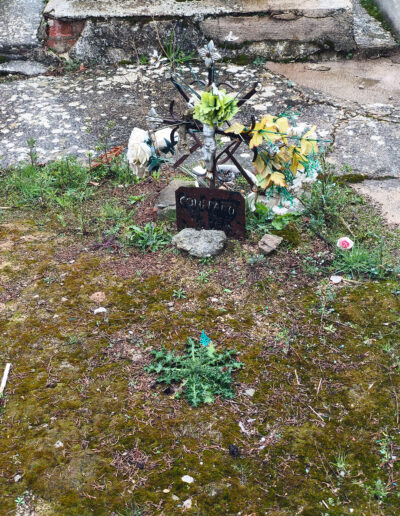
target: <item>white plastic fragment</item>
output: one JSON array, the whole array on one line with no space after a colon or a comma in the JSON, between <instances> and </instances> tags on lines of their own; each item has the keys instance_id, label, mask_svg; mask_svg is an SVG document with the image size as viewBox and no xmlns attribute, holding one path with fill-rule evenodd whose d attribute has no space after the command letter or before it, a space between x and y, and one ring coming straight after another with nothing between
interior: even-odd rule
<instances>
[{"instance_id":1,"label":"white plastic fragment","mask_svg":"<svg viewBox=\"0 0 400 516\"><path fill-rule=\"evenodd\" d=\"M189 484L194 482L194 478L188 475L184 475L181 479L183 482L188 483L189 483Z\"/></svg>"},{"instance_id":2,"label":"white plastic fragment","mask_svg":"<svg viewBox=\"0 0 400 516\"><path fill-rule=\"evenodd\" d=\"M342 283L343 277L341 276L334 275L330 277L330 281L334 284L339 284L341 281Z\"/></svg>"},{"instance_id":3,"label":"white plastic fragment","mask_svg":"<svg viewBox=\"0 0 400 516\"><path fill-rule=\"evenodd\" d=\"M100 307L98 308L93 311L94 315L96 315L102 313L106 313L107 311L107 309L103 307Z\"/></svg>"},{"instance_id":4,"label":"white plastic fragment","mask_svg":"<svg viewBox=\"0 0 400 516\"><path fill-rule=\"evenodd\" d=\"M11 365L11 363L7 363L5 368L0 386L0 395L2 395L5 389L9 373Z\"/></svg>"}]
</instances>

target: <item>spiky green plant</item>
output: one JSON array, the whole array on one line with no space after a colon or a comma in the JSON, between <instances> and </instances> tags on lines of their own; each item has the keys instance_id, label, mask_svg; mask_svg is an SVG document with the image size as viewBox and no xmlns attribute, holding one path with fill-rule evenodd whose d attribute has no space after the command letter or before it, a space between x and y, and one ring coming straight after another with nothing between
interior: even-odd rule
<instances>
[{"instance_id":1,"label":"spiky green plant","mask_svg":"<svg viewBox=\"0 0 400 516\"><path fill-rule=\"evenodd\" d=\"M216 351L212 342L205 346L189 338L186 343L187 347L185 354L179 356L173 351L168 351L164 348L152 351L154 358L153 362L145 368L146 372L156 373L158 377L158 383L173 384L180 384L176 397L183 393L191 405L195 407L202 403L212 403L217 395L230 400L236 396L232 386L232 372L240 368L244 365L235 359L237 350L228 350Z\"/></svg>"}]
</instances>

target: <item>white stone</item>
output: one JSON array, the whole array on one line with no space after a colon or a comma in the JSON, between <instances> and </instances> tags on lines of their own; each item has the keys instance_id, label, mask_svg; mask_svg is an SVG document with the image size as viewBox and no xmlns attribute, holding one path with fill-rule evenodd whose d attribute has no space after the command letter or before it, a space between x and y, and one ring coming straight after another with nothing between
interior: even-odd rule
<instances>
[{"instance_id":1,"label":"white stone","mask_svg":"<svg viewBox=\"0 0 400 516\"><path fill-rule=\"evenodd\" d=\"M186 511L186 509L190 509L192 506L192 499L188 498L190 499L185 500L182 505L182 506Z\"/></svg>"},{"instance_id":2,"label":"white stone","mask_svg":"<svg viewBox=\"0 0 400 516\"><path fill-rule=\"evenodd\" d=\"M106 313L107 311L107 309L103 307L100 307L98 308L93 311L94 315L96 315L102 313Z\"/></svg>"},{"instance_id":3,"label":"white stone","mask_svg":"<svg viewBox=\"0 0 400 516\"><path fill-rule=\"evenodd\" d=\"M189 475L184 475L181 479L183 482L188 483L190 484L194 482L194 478Z\"/></svg>"}]
</instances>

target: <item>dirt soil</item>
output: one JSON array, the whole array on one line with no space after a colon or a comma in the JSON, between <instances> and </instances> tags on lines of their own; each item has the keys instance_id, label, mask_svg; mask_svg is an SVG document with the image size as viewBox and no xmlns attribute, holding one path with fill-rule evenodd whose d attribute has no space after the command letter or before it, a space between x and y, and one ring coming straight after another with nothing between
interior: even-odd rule
<instances>
[{"instance_id":1,"label":"dirt soil","mask_svg":"<svg viewBox=\"0 0 400 516\"><path fill-rule=\"evenodd\" d=\"M116 246L97 247L92 237L61 229L45 211L4 210L0 224L0 365L11 362L11 372L0 408L2 435L0 442L0 514L83 515L150 515L195 514L199 515L392 514L399 513L399 409L398 338L400 322L400 289L397 281L350 280L332 286L321 268L332 260L331 249L307 232L307 219L301 228L291 227L284 232L285 242L267 261L248 260L258 254L256 237L240 242L231 240L222 256L204 263L181 254L169 247L152 255ZM204 329L218 347L236 348L245 367L234 376L236 399L193 408L183 399L174 399L174 389L157 384L156 378L142 369L151 361L150 351L162 346L182 352L187 336L198 338ZM129 195L158 190L162 185L151 179L130 189ZM140 223L152 218L151 208L145 208ZM179 300L174 291L181 289L187 296ZM182 481L183 475L193 476L193 484ZM95 316L93 312L101 306L108 310Z\"/></svg>"}]
</instances>

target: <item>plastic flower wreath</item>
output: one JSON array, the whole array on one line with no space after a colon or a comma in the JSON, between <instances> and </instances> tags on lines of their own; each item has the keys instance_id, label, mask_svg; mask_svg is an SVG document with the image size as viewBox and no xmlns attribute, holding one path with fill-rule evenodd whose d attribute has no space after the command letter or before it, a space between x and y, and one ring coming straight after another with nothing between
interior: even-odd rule
<instances>
[{"instance_id":1,"label":"plastic flower wreath","mask_svg":"<svg viewBox=\"0 0 400 516\"><path fill-rule=\"evenodd\" d=\"M262 190L277 188L280 194L289 199L291 198L288 188L294 183L296 174L301 173L303 177L310 176L316 177L321 168L317 157L318 151L318 146L315 131L315 126L308 131L303 130L291 125L288 116L283 115L279 116L266 115L252 127L248 128L239 123L235 123L224 132L239 134L243 136L251 149L255 150L256 159L252 162L256 169L259 186ZM296 187L300 186L302 180L297 180Z\"/></svg>"}]
</instances>

